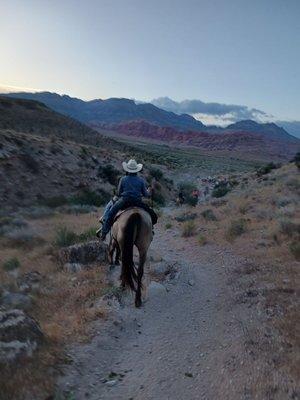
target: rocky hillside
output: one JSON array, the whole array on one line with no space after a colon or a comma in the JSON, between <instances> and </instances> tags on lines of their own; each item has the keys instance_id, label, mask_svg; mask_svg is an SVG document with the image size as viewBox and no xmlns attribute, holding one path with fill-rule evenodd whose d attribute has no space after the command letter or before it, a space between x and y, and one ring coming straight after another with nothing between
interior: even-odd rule
<instances>
[{"instance_id":1,"label":"rocky hillside","mask_svg":"<svg viewBox=\"0 0 300 400\"><path fill-rule=\"evenodd\" d=\"M67 117L61 115L49 109L41 103L25 100L0 98L0 175L1 179L0 194L2 209L13 210L20 207L37 206L47 207L91 205L99 206L105 203L112 194L121 172L121 162L126 158L134 156L138 158L148 159L142 152L104 137L86 126ZM148 178L150 170L146 168L145 173ZM165 184L163 191L171 186Z\"/></svg>"},{"instance_id":2,"label":"rocky hillside","mask_svg":"<svg viewBox=\"0 0 300 400\"><path fill-rule=\"evenodd\" d=\"M291 159L300 147L300 140L294 138L293 140L288 134L288 142L278 136L274 138L270 135L259 133L253 133L241 130L237 131L231 130L221 135L204 132L194 132L196 131L181 132L169 127L162 127L150 124L144 121L133 121L131 122L114 125L101 125L100 129L106 128L114 131L118 134L129 137L136 137L159 142L165 142L175 145L184 145L193 146L209 152L227 152L231 154L243 154L248 159L282 161ZM97 125L94 125L95 129L97 129Z\"/></svg>"}]
</instances>

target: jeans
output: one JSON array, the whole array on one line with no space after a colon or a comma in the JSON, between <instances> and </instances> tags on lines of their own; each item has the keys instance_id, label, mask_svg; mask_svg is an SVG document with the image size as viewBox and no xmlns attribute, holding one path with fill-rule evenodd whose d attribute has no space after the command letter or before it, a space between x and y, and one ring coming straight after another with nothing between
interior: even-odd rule
<instances>
[{"instance_id":1,"label":"jeans","mask_svg":"<svg viewBox=\"0 0 300 400\"><path fill-rule=\"evenodd\" d=\"M150 207L142 202L142 200L134 198L120 198L110 209L107 214L107 216L104 221L104 223L102 229L102 233L106 235L110 230L113 223L115 217L118 212L127 208L135 206L143 209L150 213L152 220L153 224L155 224L157 220L156 214L154 212ZM152 214L154 213L155 215Z\"/></svg>"}]
</instances>

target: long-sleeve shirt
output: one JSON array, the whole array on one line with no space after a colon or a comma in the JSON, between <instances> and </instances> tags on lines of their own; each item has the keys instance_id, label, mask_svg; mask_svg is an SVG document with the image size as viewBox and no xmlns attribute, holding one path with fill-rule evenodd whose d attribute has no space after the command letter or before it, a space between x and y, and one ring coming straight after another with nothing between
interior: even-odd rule
<instances>
[{"instance_id":1,"label":"long-sleeve shirt","mask_svg":"<svg viewBox=\"0 0 300 400\"><path fill-rule=\"evenodd\" d=\"M146 186L146 183L144 179L136 175L128 175L123 177L122 177L119 182L118 191L118 196L123 198L127 198L142 199L142 197L148 197L150 196Z\"/></svg>"}]
</instances>

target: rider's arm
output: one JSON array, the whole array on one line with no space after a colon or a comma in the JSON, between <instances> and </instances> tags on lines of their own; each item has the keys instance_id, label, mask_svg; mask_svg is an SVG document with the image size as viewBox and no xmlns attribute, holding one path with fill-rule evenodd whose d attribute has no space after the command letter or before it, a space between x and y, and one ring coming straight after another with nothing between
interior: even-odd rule
<instances>
[{"instance_id":1,"label":"rider's arm","mask_svg":"<svg viewBox=\"0 0 300 400\"><path fill-rule=\"evenodd\" d=\"M121 195L123 191L123 186L122 181L123 183L123 179L122 177L119 181L117 192L117 196L120 197L121 197Z\"/></svg>"},{"instance_id":2,"label":"rider's arm","mask_svg":"<svg viewBox=\"0 0 300 400\"><path fill-rule=\"evenodd\" d=\"M151 195L150 189L149 191L147 188L146 183L143 179L142 188L142 193L143 197L149 198Z\"/></svg>"}]
</instances>

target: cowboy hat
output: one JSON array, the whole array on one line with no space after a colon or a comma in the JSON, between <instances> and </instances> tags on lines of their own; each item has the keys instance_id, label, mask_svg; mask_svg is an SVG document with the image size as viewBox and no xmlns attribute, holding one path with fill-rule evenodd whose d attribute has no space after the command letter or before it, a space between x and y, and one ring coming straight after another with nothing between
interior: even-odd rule
<instances>
[{"instance_id":1,"label":"cowboy hat","mask_svg":"<svg viewBox=\"0 0 300 400\"><path fill-rule=\"evenodd\" d=\"M142 170L143 166L143 164L137 164L137 162L133 159L131 159L127 162L129 163L123 162L122 165L124 170L129 173L136 173Z\"/></svg>"}]
</instances>

